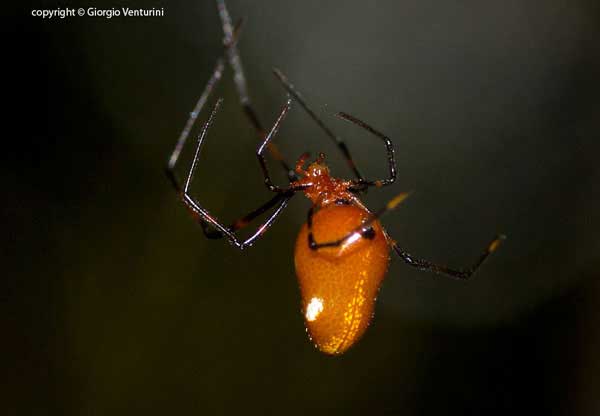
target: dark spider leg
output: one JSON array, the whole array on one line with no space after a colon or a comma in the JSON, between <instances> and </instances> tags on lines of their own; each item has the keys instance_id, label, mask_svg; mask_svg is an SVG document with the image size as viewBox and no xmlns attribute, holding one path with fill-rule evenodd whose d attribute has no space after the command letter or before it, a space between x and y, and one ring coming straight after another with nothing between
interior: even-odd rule
<instances>
[{"instance_id":1,"label":"dark spider leg","mask_svg":"<svg viewBox=\"0 0 600 416\"><path fill-rule=\"evenodd\" d=\"M266 212L270 209L275 206L282 201L286 197L287 193L281 193L277 194L267 202L248 214L232 223L232 225L228 227L228 230L234 232L245 227L257 217ZM290 194L294 194L291 191Z\"/></svg>"},{"instance_id":2,"label":"dark spider leg","mask_svg":"<svg viewBox=\"0 0 600 416\"><path fill-rule=\"evenodd\" d=\"M231 232L235 232L246 227L256 218L281 202L289 194L283 193L279 193L261 206L247 214L243 217L233 222L227 229ZM198 219L203 228L205 236L210 239L219 239L223 237L223 234L217 230L209 228L208 224Z\"/></svg>"},{"instance_id":3,"label":"dark spider leg","mask_svg":"<svg viewBox=\"0 0 600 416\"><path fill-rule=\"evenodd\" d=\"M307 222L309 231L308 234L308 244L310 249L315 250L327 247L333 247L342 246L346 244L350 244L360 238L374 239L374 230L371 226L371 224L388 211L392 210L404 200L408 195L407 191L398 195L388 202L383 208L369 216L369 218L360 225L341 238L333 241L323 242L317 243L314 239L312 232L312 218L314 211L314 206L309 210Z\"/></svg>"},{"instance_id":4,"label":"dark spider leg","mask_svg":"<svg viewBox=\"0 0 600 416\"><path fill-rule=\"evenodd\" d=\"M165 171L167 176L175 190L181 194L182 188L175 172L175 167L179 159L181 152L200 113L218 82L221 80L224 69L225 58L221 57L217 61L215 68L206 86L184 126L184 127L169 158ZM282 201L286 195L282 194L273 198L260 207L233 223L228 229L233 232L242 228L249 224L253 219L262 214ZM224 43L226 53L231 48L236 48L236 46L243 23L243 20L239 20L233 28L231 25L231 20L228 19L227 33L228 33L227 39ZM209 224L197 216L199 222L206 237L212 239L223 238L223 233L210 227ZM234 69L235 74L241 73L242 79L242 87L246 86L242 71ZM256 127L256 123L252 122L253 118L251 117L252 126ZM275 158L281 161L280 155L276 155ZM236 86L241 85L236 80ZM277 149L268 149L272 151Z\"/></svg>"},{"instance_id":5,"label":"dark spider leg","mask_svg":"<svg viewBox=\"0 0 600 416\"><path fill-rule=\"evenodd\" d=\"M337 117L350 122L366 130L372 134L383 140L386 148L389 173L389 178L381 180L377 180L373 181L361 179L354 181L354 183L349 189L353 191L360 191L365 189L370 186L380 187L392 184L396 179L396 164L393 143L389 138L369 125L362 121L346 113L341 112L336 114Z\"/></svg>"},{"instance_id":6,"label":"dark spider leg","mask_svg":"<svg viewBox=\"0 0 600 416\"><path fill-rule=\"evenodd\" d=\"M257 159L263 174L266 187L272 192L285 193L292 189L297 190L301 190L301 187L291 188L282 188L274 184L269 173L269 170L267 166L267 162L263 154L266 148L271 144L271 140L275 135L279 129L279 126L284 119L292 104L291 98L288 98L280 113L275 123L258 148L256 152L256 157Z\"/></svg>"},{"instance_id":7,"label":"dark spider leg","mask_svg":"<svg viewBox=\"0 0 600 416\"><path fill-rule=\"evenodd\" d=\"M240 103L243 109L245 114L256 131L261 141L265 136L266 132L259 120L257 114L252 105L248 91L246 79L238 49L235 40L235 31L232 26L232 21L224 0L217 0L217 5L222 24L224 35L224 43L229 64L234 73L234 82L240 99ZM285 170L290 182L297 180L296 173L292 170L275 144L269 144L268 149L271 155L282 167Z\"/></svg>"},{"instance_id":8,"label":"dark spider leg","mask_svg":"<svg viewBox=\"0 0 600 416\"><path fill-rule=\"evenodd\" d=\"M203 225L208 224L216 229L214 230L228 239L230 243L241 250L252 245L254 242L264 234L287 205L290 199L294 196L295 190L290 189L277 195L265 204L238 221L230 228L226 227L197 202L193 199L189 193L189 188L195 172L201 148L208 131L223 100L219 99L215 105L208 120L205 124L199 137L196 151L181 196L183 201L189 209L193 216ZM243 227L250 221L271 207L276 207L273 213L257 229L251 236L244 240L238 239L234 232L235 230ZM244 222L245 219L249 220Z\"/></svg>"},{"instance_id":9,"label":"dark spider leg","mask_svg":"<svg viewBox=\"0 0 600 416\"><path fill-rule=\"evenodd\" d=\"M188 119L185 124L183 129L170 156L165 170L168 178L177 192L181 192L181 187L174 170L180 156L182 150L197 119L197 118L215 87L217 83L221 80L224 69L224 64L225 58L223 57L218 59L212 74ZM243 22L241 19L234 28L230 28L231 35L229 38L229 43L225 45L226 50L231 47L235 48Z\"/></svg>"},{"instance_id":10,"label":"dark spider leg","mask_svg":"<svg viewBox=\"0 0 600 416\"><path fill-rule=\"evenodd\" d=\"M498 248L500 244L506 237L503 235L498 235L489 243L484 251L475 263L470 268L464 269L452 269L443 265L438 265L425 260L415 258L410 254L398 247L396 241L391 241L391 246L402 259L406 263L411 266L415 267L420 270L433 272L439 274L444 274L450 277L463 280L469 279L478 269L487 258L492 253Z\"/></svg>"},{"instance_id":11,"label":"dark spider leg","mask_svg":"<svg viewBox=\"0 0 600 416\"><path fill-rule=\"evenodd\" d=\"M281 71L277 68L273 68L273 72L280 81L289 94L296 100L297 100L306 112L336 145L343 155L349 167L358 180L362 182L363 178L356 166L347 146L324 122L312 109L306 102L301 94Z\"/></svg>"},{"instance_id":12,"label":"dark spider leg","mask_svg":"<svg viewBox=\"0 0 600 416\"><path fill-rule=\"evenodd\" d=\"M181 192L181 187L174 170L183 148L200 112L206 103L215 86L221 79L224 68L224 62L222 58L218 59L213 73L200 97L197 102L186 123L169 158L165 171L168 178L177 192Z\"/></svg>"},{"instance_id":13,"label":"dark spider leg","mask_svg":"<svg viewBox=\"0 0 600 416\"><path fill-rule=\"evenodd\" d=\"M277 195L255 210L234 222L231 226L228 227L228 230L234 232L248 225L251 221L271 208L287 197L292 195L297 191L305 188L299 186L294 188L283 189L275 187L277 190ZM257 156L263 172L266 172L265 177L265 183L272 183L266 167L266 162L263 155L265 147L269 145L270 141L278 131L279 126L284 119L291 106L291 100L288 100L282 109L279 116L271 130L259 147L257 151ZM217 231L213 231L214 235L206 235L210 238L215 238L222 237L221 233Z\"/></svg>"},{"instance_id":14,"label":"dark spider leg","mask_svg":"<svg viewBox=\"0 0 600 416\"><path fill-rule=\"evenodd\" d=\"M300 187L295 187L286 189L277 188L277 195L255 210L238 220L228 227L229 231L234 232L246 226L257 217L279 203L279 202L295 192L304 188ZM291 106L291 100L288 100L271 130L259 147L257 151L257 156L263 170L267 172L265 178L265 182L269 181L270 184L271 182L270 178L266 169L266 162L263 155L265 148L276 133L277 133L279 126L284 119ZM213 238L223 237L221 233L217 231L213 231L206 237Z\"/></svg>"},{"instance_id":15,"label":"dark spider leg","mask_svg":"<svg viewBox=\"0 0 600 416\"><path fill-rule=\"evenodd\" d=\"M495 237L486 247L484 251L475 263L469 269L452 269L443 265L438 265L425 260L415 258L410 254L398 247L397 243L388 237L389 244L403 260L409 265L424 271L430 271L439 274L444 274L450 277L465 280L471 277L488 257L491 253L495 252L506 236L501 234ZM388 211L392 210L408 196L408 193L401 193L390 201L385 207L370 216L368 220L352 231L345 236L337 240L323 243L316 243L312 233L312 219L314 211L314 206L309 210L307 224L309 229L308 240L309 247L313 250L328 247L336 247L351 243L359 238L374 239L374 231L370 224Z\"/></svg>"},{"instance_id":16,"label":"dark spider leg","mask_svg":"<svg viewBox=\"0 0 600 416\"><path fill-rule=\"evenodd\" d=\"M175 167L179 159L182 150L196 121L199 114L205 105L216 84L220 81L224 68L224 60L221 58L218 60L212 75L189 117L182 131L170 156L166 167L165 172L176 192L181 193L182 188L175 172ZM203 232L206 237L213 239L222 237L221 233L210 228L206 222L200 221Z\"/></svg>"}]
</instances>

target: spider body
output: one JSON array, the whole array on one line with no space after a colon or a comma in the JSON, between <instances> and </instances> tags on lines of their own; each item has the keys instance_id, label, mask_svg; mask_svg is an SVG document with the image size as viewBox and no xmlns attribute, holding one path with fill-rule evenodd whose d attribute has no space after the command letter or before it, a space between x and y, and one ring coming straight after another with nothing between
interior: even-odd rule
<instances>
[{"instance_id":1,"label":"spider body","mask_svg":"<svg viewBox=\"0 0 600 416\"><path fill-rule=\"evenodd\" d=\"M381 140L385 146L388 166L388 177L376 180L366 180L357 169L346 145L309 106L302 96L281 72L275 68L275 74L289 94L288 99L268 133L262 126L249 98L245 78L237 48L237 36L240 25L233 26L223 0L217 0L224 33L224 57L218 59L212 75L182 131L168 160L166 171L168 177L183 202L208 238L225 238L235 247L241 250L252 246L273 224L295 194L302 192L312 203L306 223L302 226L295 244L294 261L301 294L302 311L308 332L316 347L328 354L341 354L353 345L364 333L373 315L375 299L388 267L391 250L395 251L405 263L415 268L464 280L469 279L489 255L497 249L504 236L499 235L490 242L475 263L469 268L455 269L417 258L400 248L379 223L379 218L402 202L408 194L400 193L378 211L371 212L359 200L358 195L370 187L379 188L393 184L396 178L396 164L392 140L361 120L344 113L338 113L337 117L354 124ZM222 75L226 59L232 69L241 104L260 141L256 154L266 187L275 195L262 205L229 225L222 222L199 203L190 192L190 186L197 166L202 145L221 105L222 99L217 100L199 136L195 154L185 180L182 184L176 177L175 167L196 119ZM292 98L301 106L338 148L355 176L354 180L343 180L331 176L322 154L304 170L308 154L302 155L292 170L272 141L291 106ZM266 151L278 162L290 181L286 187L275 186L270 176L265 155ZM239 238L237 231L250 225L258 218L268 213L267 218L245 239Z\"/></svg>"},{"instance_id":2,"label":"spider body","mask_svg":"<svg viewBox=\"0 0 600 416\"><path fill-rule=\"evenodd\" d=\"M387 270L390 258L389 254L390 250L384 231L378 220L371 224L372 233L367 237L360 236L336 247L327 247L317 250L311 249L307 243L310 227L316 241L334 241L343 237L369 219L370 215L365 209L355 205L336 205L332 204L317 210L312 219L312 227L304 223L296 240L294 256L295 267L301 294L302 308L306 329L315 345L321 351L330 354L339 354L344 352L356 342L366 330L373 315L376 297Z\"/></svg>"},{"instance_id":3,"label":"spider body","mask_svg":"<svg viewBox=\"0 0 600 416\"><path fill-rule=\"evenodd\" d=\"M304 171L303 166L306 156L301 157L296 166L296 173L302 176L292 185L304 187L304 193L313 203L308 220L301 229L295 244L294 262L301 293L303 314L307 331L318 350L330 354L339 354L344 352L358 340L366 330L373 315L375 301L382 281L388 268L390 248L384 230L378 220L372 221L362 234L356 231L370 219L371 215L354 194L348 191L353 183L331 177L322 155ZM353 233L354 237L346 240L339 245L314 249L315 241L338 241Z\"/></svg>"}]
</instances>

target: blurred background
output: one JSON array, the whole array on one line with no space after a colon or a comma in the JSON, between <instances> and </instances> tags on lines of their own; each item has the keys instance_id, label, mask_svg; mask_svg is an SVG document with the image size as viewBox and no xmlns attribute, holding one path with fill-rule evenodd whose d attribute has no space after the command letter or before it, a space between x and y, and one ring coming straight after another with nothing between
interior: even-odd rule
<instances>
[{"instance_id":1,"label":"blurred background","mask_svg":"<svg viewBox=\"0 0 600 416\"><path fill-rule=\"evenodd\" d=\"M510 237L470 282L461 282L420 272L393 258L376 306L376 317L363 339L343 357L328 357L315 350L305 335L293 262L295 235L307 216L308 200L298 196L263 239L243 253L223 241L207 241L176 197L163 173L166 158L222 51L220 21L213 1L98 1L90 2L41 2L19 5L5 22L4 101L10 105L3 149L2 257L2 390L4 414L117 415L145 414L345 414L407 415L522 414L594 415L600 413L600 226L599 155L600 103L600 7L596 0L438 2L434 1L228 1L232 16L247 19L239 44L252 97L263 124L272 124L286 96L270 70L274 65L284 71L334 130L345 138L361 170L372 179L386 174L385 154L381 142L331 115L339 110L354 114L395 139L400 180L392 188L370 191L363 200L375 209L400 191L413 191L409 200L382 220L391 235L412 254L456 267L470 264L493 235L502 231ZM215 94L226 100L203 150L194 192L198 200L228 223L268 199L254 154L258 139L242 114L229 71ZM335 148L296 104L276 139L287 159L294 160L304 151L325 152L335 175L351 177ZM82 17L45 19L30 16L33 9L64 7L164 8L165 17ZM188 145L178 172L183 175L194 149Z\"/></svg>"}]
</instances>

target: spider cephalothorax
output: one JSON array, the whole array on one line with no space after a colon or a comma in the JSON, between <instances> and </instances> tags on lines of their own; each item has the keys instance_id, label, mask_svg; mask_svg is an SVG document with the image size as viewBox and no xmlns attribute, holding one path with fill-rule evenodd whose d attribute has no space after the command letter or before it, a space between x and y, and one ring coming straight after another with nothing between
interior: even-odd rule
<instances>
[{"instance_id":1,"label":"spider cephalothorax","mask_svg":"<svg viewBox=\"0 0 600 416\"><path fill-rule=\"evenodd\" d=\"M308 154L304 154L299 158L294 171L301 177L299 179L291 183L292 187L302 188L304 193L311 201L315 206L326 206L341 200L346 201L353 201L356 195L349 190L354 182L340 179L331 176L328 167L325 163L325 155L321 152L317 159L304 168Z\"/></svg>"}]
</instances>

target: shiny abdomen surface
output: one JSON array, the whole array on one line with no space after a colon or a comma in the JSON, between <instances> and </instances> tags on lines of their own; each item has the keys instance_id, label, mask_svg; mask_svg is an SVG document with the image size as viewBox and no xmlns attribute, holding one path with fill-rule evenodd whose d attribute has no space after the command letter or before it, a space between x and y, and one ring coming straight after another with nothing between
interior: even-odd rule
<instances>
[{"instance_id":1,"label":"shiny abdomen surface","mask_svg":"<svg viewBox=\"0 0 600 416\"><path fill-rule=\"evenodd\" d=\"M309 247L308 240L309 227L305 223L299 233L295 249L295 265L302 298L302 310L307 330L312 340L321 351L330 354L339 354L344 352L358 340L367 328L374 312L374 306L378 291L389 265L389 247L380 223L376 221L371 224L374 231L370 238L360 237L349 239L347 244L336 247L327 247L314 250ZM331 205L318 210L314 215L312 221L312 231L315 242L320 243L338 240L359 226L370 215L364 209L351 205Z\"/></svg>"}]
</instances>

